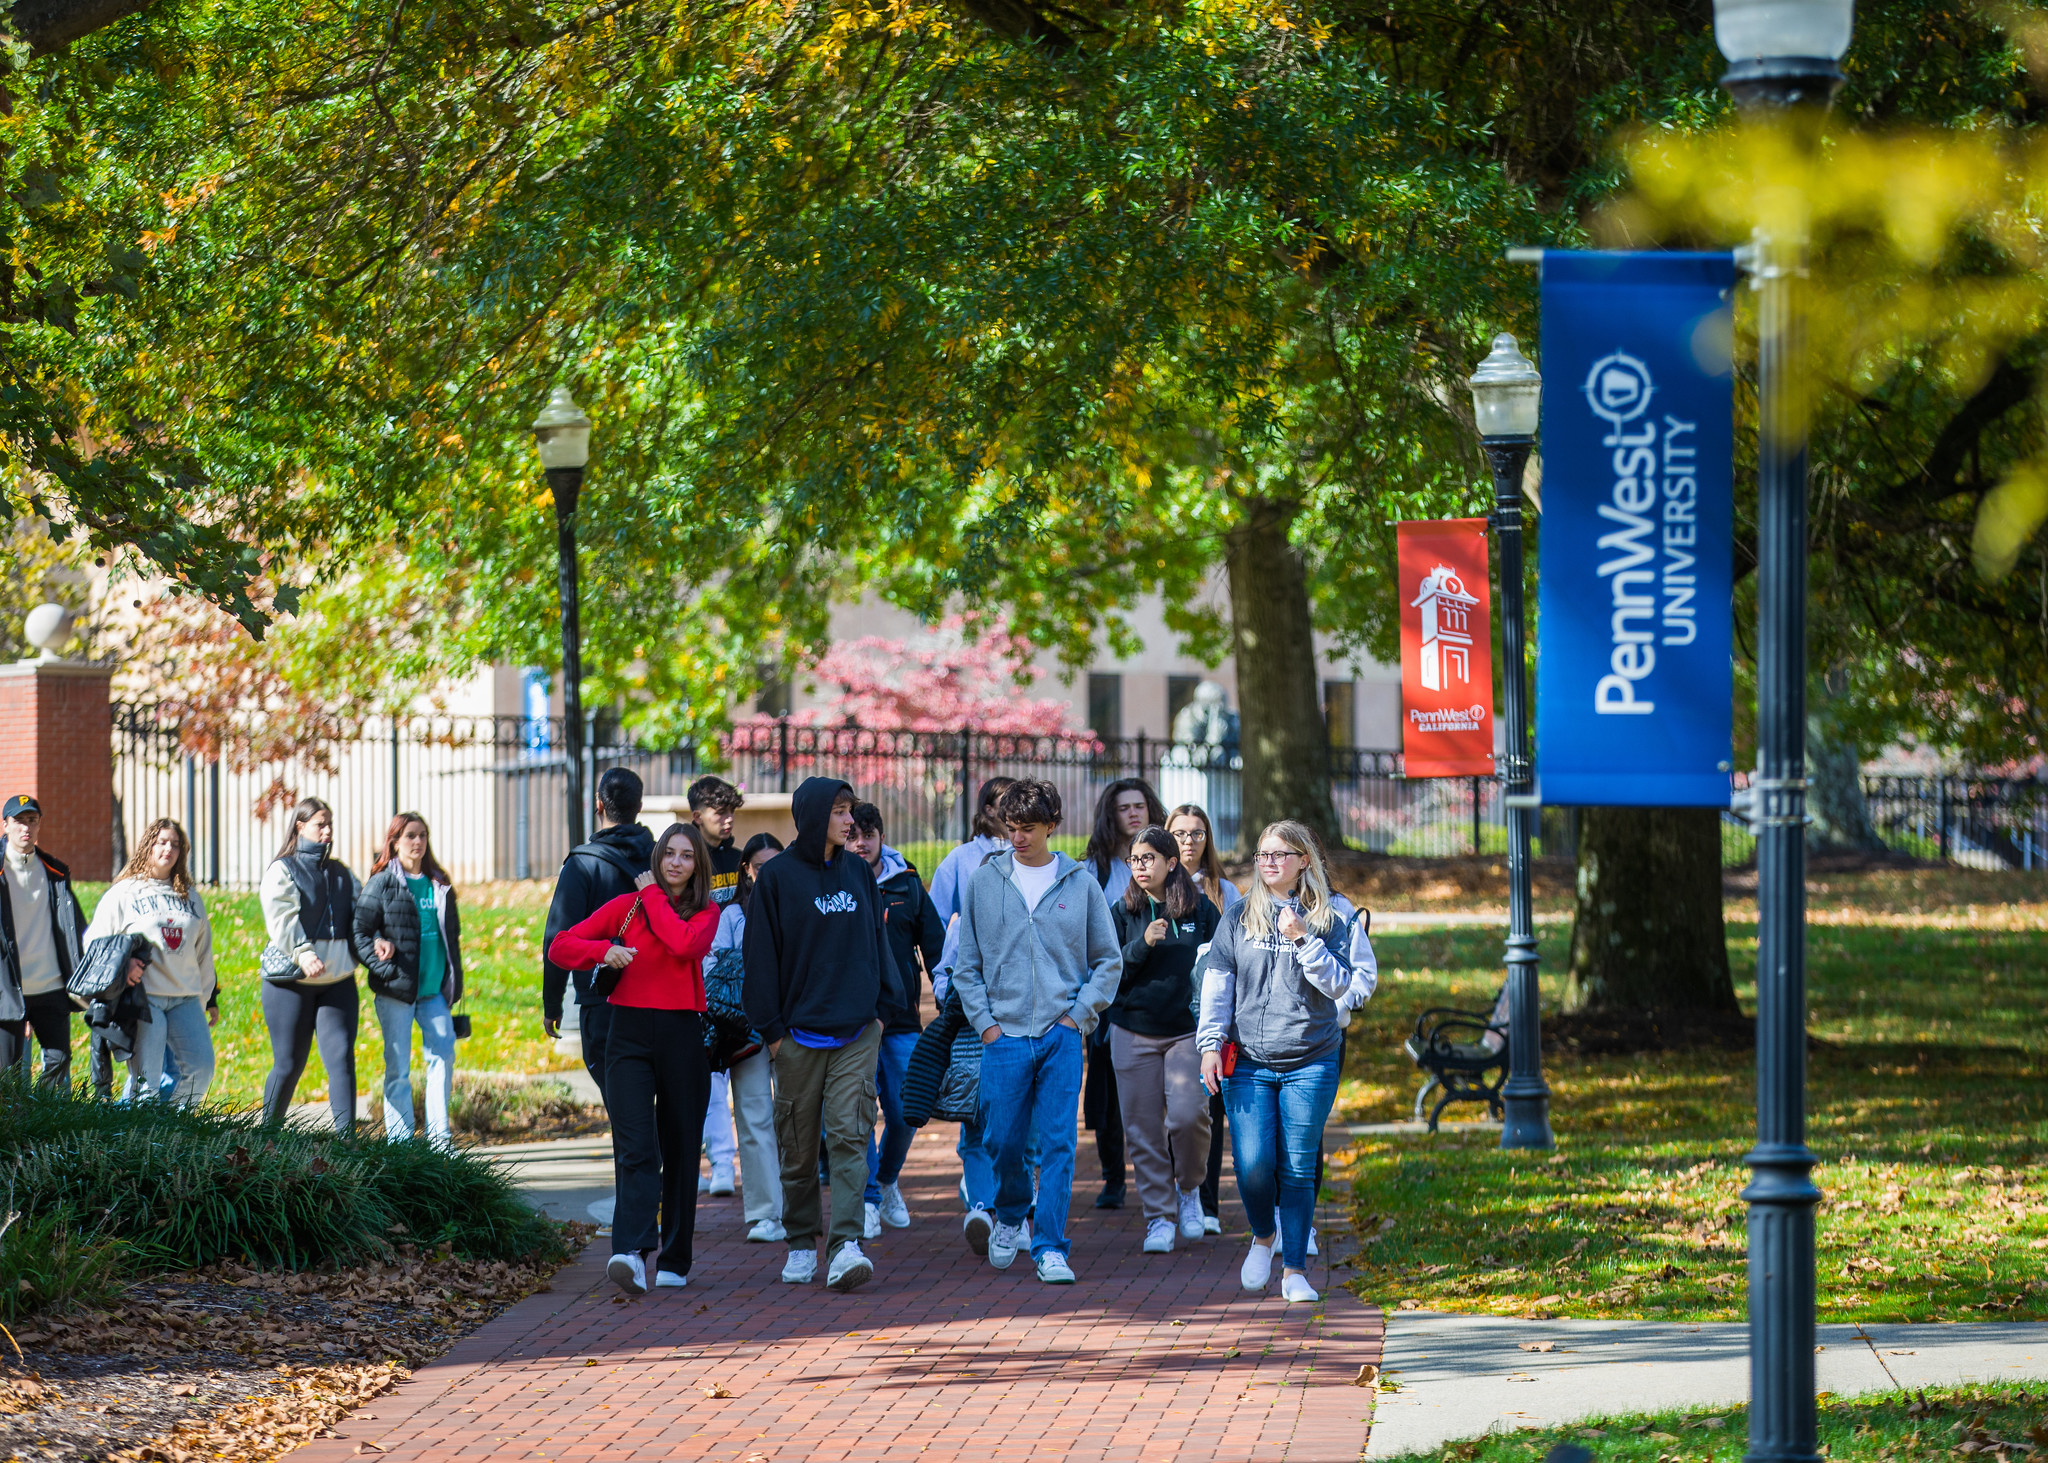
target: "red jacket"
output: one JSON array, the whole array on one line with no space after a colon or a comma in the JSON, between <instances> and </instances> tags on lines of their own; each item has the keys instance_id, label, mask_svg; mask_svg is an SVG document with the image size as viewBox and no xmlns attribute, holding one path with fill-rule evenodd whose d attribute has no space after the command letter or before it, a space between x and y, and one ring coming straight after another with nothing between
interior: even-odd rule
<instances>
[{"instance_id":1,"label":"red jacket","mask_svg":"<svg viewBox=\"0 0 2048 1463\"><path fill-rule=\"evenodd\" d=\"M677 915L657 885L619 896L601 906L586 919L560 932L547 951L548 959L568 969L588 969L601 964L616 934L637 951L608 1000L618 1006L703 1012L706 1008L701 962L712 946L720 911L715 903L686 920Z\"/></svg>"}]
</instances>

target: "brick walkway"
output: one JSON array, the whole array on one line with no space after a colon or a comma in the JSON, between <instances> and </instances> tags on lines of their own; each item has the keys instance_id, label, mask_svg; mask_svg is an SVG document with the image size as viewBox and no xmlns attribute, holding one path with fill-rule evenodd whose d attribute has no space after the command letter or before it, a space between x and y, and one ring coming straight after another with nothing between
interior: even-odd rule
<instances>
[{"instance_id":1,"label":"brick walkway","mask_svg":"<svg viewBox=\"0 0 2048 1463\"><path fill-rule=\"evenodd\" d=\"M736 1199L701 1200L697 1260L689 1289L624 1301L602 1275L609 1243L601 1237L554 1285L486 1325L398 1391L340 1424L341 1440L320 1440L292 1455L292 1463L339 1463L379 1451L394 1463L474 1457L550 1459L724 1459L737 1463L1044 1458L1120 1463L1215 1460L1243 1463L1356 1463L1365 1445L1373 1392L1349 1385L1362 1363L1379 1361L1383 1323L1378 1311L1333 1288L1318 1306L1286 1306L1276 1292L1247 1296L1236 1283L1244 1226L1226 1178L1226 1234L1161 1257L1140 1254L1141 1219L1134 1208L1097 1216L1092 1185L1077 1187L1072 1256L1080 1283L1060 1288L1037 1283L1027 1257L997 1273L960 1242L952 1124L936 1124L919 1135L902 1183L916 1222L871 1244L877 1279L852 1295L777 1283L785 1247L744 1244ZM1085 1132L1082 1170L1093 1172Z\"/></svg>"}]
</instances>

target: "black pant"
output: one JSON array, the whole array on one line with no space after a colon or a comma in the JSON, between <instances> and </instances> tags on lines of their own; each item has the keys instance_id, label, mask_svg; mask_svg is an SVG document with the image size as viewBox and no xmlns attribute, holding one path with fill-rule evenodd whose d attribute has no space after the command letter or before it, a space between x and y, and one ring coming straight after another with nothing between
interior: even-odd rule
<instances>
[{"instance_id":1,"label":"black pant","mask_svg":"<svg viewBox=\"0 0 2048 1463\"><path fill-rule=\"evenodd\" d=\"M0 1071L18 1064L29 1065L28 1031L33 1030L36 1044L41 1048L42 1069L39 1080L44 1086L68 1092L70 1080L70 1019L74 1008L67 992L61 990L24 996L25 1015L22 1019L0 1022Z\"/></svg>"},{"instance_id":2,"label":"black pant","mask_svg":"<svg viewBox=\"0 0 2048 1463\"><path fill-rule=\"evenodd\" d=\"M1098 1043L1091 1037L1087 1044L1087 1061L1084 1081L1083 1112L1085 1123L1094 1133L1104 1187L1121 1191L1126 1185L1125 1137L1110 1048L1106 1040ZM1106 1035L1106 1027L1098 1027L1098 1035Z\"/></svg>"},{"instance_id":3,"label":"black pant","mask_svg":"<svg viewBox=\"0 0 2048 1463\"><path fill-rule=\"evenodd\" d=\"M1219 1092L1210 1096L1211 1135L1205 1177L1200 1187L1200 1196L1205 1216L1216 1217L1220 1214L1220 1182L1222 1162L1227 1133L1227 1120L1221 1096Z\"/></svg>"},{"instance_id":4,"label":"black pant","mask_svg":"<svg viewBox=\"0 0 2048 1463\"><path fill-rule=\"evenodd\" d=\"M264 1121L281 1125L316 1039L327 1078L331 1119L337 1133L352 1133L355 1117L356 1076L354 1054L359 1017L359 995L354 976L327 984L262 982L261 1005L273 1053L273 1067L266 1078L263 1099Z\"/></svg>"},{"instance_id":5,"label":"black pant","mask_svg":"<svg viewBox=\"0 0 2048 1463\"><path fill-rule=\"evenodd\" d=\"M593 1000L587 1004L579 1000L579 1029L583 1060L587 1071L599 1089L601 1099L610 1107L607 1094L608 1040L614 1024L614 1008L607 1002Z\"/></svg>"},{"instance_id":6,"label":"black pant","mask_svg":"<svg viewBox=\"0 0 2048 1463\"><path fill-rule=\"evenodd\" d=\"M612 1242L613 1254L635 1254L660 1246L657 1268L687 1276L692 1264L697 1174L710 1091L710 1075L700 1013L613 1006L609 1013L605 1090L611 1121L615 1160L615 1206Z\"/></svg>"}]
</instances>

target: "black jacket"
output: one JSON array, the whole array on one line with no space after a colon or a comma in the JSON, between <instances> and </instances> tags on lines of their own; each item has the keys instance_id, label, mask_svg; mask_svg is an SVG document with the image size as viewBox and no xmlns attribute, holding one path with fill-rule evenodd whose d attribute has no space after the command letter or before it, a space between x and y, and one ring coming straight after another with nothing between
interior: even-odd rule
<instances>
[{"instance_id":1,"label":"black jacket","mask_svg":"<svg viewBox=\"0 0 2048 1463\"><path fill-rule=\"evenodd\" d=\"M852 788L835 778L807 778L791 800L797 835L785 853L763 865L749 902L743 938L744 1002L748 1016L766 1044L781 1041L792 1027L836 1038L853 1038L877 1017L884 980L896 981L880 896L868 862L840 850L827 862L824 841L833 803Z\"/></svg>"},{"instance_id":2,"label":"black jacket","mask_svg":"<svg viewBox=\"0 0 2048 1463\"><path fill-rule=\"evenodd\" d=\"M925 1126L938 1099L950 1062L955 1039L966 1026L966 1018L958 995L950 991L940 1007L937 1019L921 1033L906 1066L900 1109L906 1124L914 1129Z\"/></svg>"},{"instance_id":3,"label":"black jacket","mask_svg":"<svg viewBox=\"0 0 2048 1463\"><path fill-rule=\"evenodd\" d=\"M582 921L608 901L632 890L638 874L648 871L654 843L651 831L638 823L601 828L590 841L573 849L563 864L546 921L542 942L544 1017L551 1022L561 1021L564 995L571 973L547 959L545 953L561 931ZM574 972L579 1004L592 1004L591 971Z\"/></svg>"},{"instance_id":4,"label":"black jacket","mask_svg":"<svg viewBox=\"0 0 2048 1463\"><path fill-rule=\"evenodd\" d=\"M400 866L394 862L373 873L356 899L353 921L352 942L357 958L367 969L367 983L374 994L409 1003L417 1001L421 936L419 909ZM441 993L451 1006L461 998L462 976L458 906L451 889L442 901L441 924L446 963ZM380 936L396 947L390 962L376 959L373 942Z\"/></svg>"},{"instance_id":5,"label":"black jacket","mask_svg":"<svg viewBox=\"0 0 2048 1463\"><path fill-rule=\"evenodd\" d=\"M1172 1038L1193 1034L1197 1024L1191 1005L1196 993L1193 976L1197 948L1212 939L1221 919L1218 909L1206 896L1200 898L1193 914L1171 924L1171 933L1156 946L1146 944L1143 934L1154 919L1163 917L1163 909L1147 895L1144 913L1132 914L1121 897L1111 905L1112 918L1123 953L1124 971L1115 1002L1106 1010L1104 1020L1141 1036Z\"/></svg>"},{"instance_id":6,"label":"black jacket","mask_svg":"<svg viewBox=\"0 0 2048 1463\"><path fill-rule=\"evenodd\" d=\"M898 982L885 982L879 1006L885 1034L916 1034L922 1030L921 1005L925 975L936 968L944 948L946 929L916 869L907 863L878 884L884 911L884 921Z\"/></svg>"},{"instance_id":7,"label":"black jacket","mask_svg":"<svg viewBox=\"0 0 2048 1463\"><path fill-rule=\"evenodd\" d=\"M34 855L42 864L51 889L49 907L54 945L61 972L68 982L82 951L83 936L89 922L83 916L71 885L68 866L39 848ZM0 875L0 974L18 990L22 979L10 893L4 875ZM4 859L8 840L0 835L0 859Z\"/></svg>"}]
</instances>

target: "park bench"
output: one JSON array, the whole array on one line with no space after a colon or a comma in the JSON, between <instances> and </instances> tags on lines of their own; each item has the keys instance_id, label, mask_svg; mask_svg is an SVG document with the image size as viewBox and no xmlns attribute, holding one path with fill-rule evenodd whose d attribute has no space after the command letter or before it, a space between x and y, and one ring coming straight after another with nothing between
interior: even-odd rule
<instances>
[{"instance_id":1,"label":"park bench","mask_svg":"<svg viewBox=\"0 0 2048 1463\"><path fill-rule=\"evenodd\" d=\"M1509 1034L1504 986L1490 1014L1447 1008L1429 1008L1418 1017L1413 1034L1403 1043L1406 1051L1425 1078L1414 1102L1414 1121L1422 1120L1423 1107L1433 1090L1441 1093L1428 1117L1429 1132L1436 1133L1442 1112L1454 1101L1483 1101L1494 1118L1504 1117L1500 1094L1509 1070Z\"/></svg>"}]
</instances>

